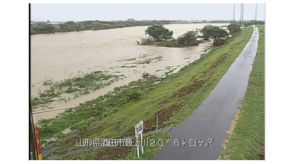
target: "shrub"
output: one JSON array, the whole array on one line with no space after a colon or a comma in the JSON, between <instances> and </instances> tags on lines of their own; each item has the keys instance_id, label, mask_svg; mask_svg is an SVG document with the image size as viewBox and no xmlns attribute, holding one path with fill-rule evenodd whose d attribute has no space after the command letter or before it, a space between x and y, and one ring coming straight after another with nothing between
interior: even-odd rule
<instances>
[{"instance_id":1,"label":"shrub","mask_svg":"<svg viewBox=\"0 0 294 164\"><path fill-rule=\"evenodd\" d=\"M197 40L197 32L195 31L189 31L187 32L181 36L180 37L179 36L177 40L177 44L179 47L188 46L194 46L199 44L199 42Z\"/></svg>"},{"instance_id":2,"label":"shrub","mask_svg":"<svg viewBox=\"0 0 294 164\"><path fill-rule=\"evenodd\" d=\"M177 40L173 39L174 40L165 41L161 41L156 43L156 46L169 47L177 47Z\"/></svg>"},{"instance_id":3,"label":"shrub","mask_svg":"<svg viewBox=\"0 0 294 164\"><path fill-rule=\"evenodd\" d=\"M212 38L214 40L213 45L218 45L223 44L228 35L227 31L220 28L216 26L215 26L207 25L209 26L205 26L201 31L205 40L206 39Z\"/></svg>"},{"instance_id":4,"label":"shrub","mask_svg":"<svg viewBox=\"0 0 294 164\"><path fill-rule=\"evenodd\" d=\"M154 41L150 38L143 38L141 39L139 44L142 45L154 45Z\"/></svg>"},{"instance_id":5,"label":"shrub","mask_svg":"<svg viewBox=\"0 0 294 164\"><path fill-rule=\"evenodd\" d=\"M127 93L127 97L129 101L136 100L142 99L140 98L143 96L143 92L140 90L134 89L132 90Z\"/></svg>"},{"instance_id":6,"label":"shrub","mask_svg":"<svg viewBox=\"0 0 294 164\"><path fill-rule=\"evenodd\" d=\"M235 24L232 24L228 25L228 29L231 35L232 34L236 33L240 31L241 31L240 25L233 23Z\"/></svg>"}]
</instances>

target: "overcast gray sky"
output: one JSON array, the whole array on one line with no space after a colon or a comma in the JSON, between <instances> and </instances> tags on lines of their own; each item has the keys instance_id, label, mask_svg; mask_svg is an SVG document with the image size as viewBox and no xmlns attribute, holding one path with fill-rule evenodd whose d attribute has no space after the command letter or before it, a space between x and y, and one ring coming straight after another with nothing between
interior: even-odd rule
<instances>
[{"instance_id":1,"label":"overcast gray sky","mask_svg":"<svg viewBox=\"0 0 294 164\"><path fill-rule=\"evenodd\" d=\"M133 18L137 20L231 20L233 16L233 4L31 4L31 17L32 21L44 21L48 20L53 21L66 21L73 20L71 21L94 20L125 20L129 18ZM251 20L255 19L255 8L256 4L244 4L244 20ZM257 20L265 20L265 4L258 4ZM240 14L240 4L236 4L235 16L238 21Z\"/></svg>"}]
</instances>

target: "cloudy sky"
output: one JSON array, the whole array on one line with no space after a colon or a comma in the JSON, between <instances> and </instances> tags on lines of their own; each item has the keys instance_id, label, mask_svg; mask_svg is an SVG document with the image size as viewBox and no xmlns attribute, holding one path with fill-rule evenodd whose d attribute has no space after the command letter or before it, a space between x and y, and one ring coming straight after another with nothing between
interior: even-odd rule
<instances>
[{"instance_id":1,"label":"cloudy sky","mask_svg":"<svg viewBox=\"0 0 294 164\"><path fill-rule=\"evenodd\" d=\"M233 16L233 8L234 4L31 4L31 19L34 21L66 21L73 20L71 21L94 20L125 20L129 18L133 18L137 20L232 20ZM244 20L255 20L255 12L256 4L244 4ZM257 20L265 20L265 4L257 4ZM235 4L235 16L238 20L240 16L240 4Z\"/></svg>"}]
</instances>

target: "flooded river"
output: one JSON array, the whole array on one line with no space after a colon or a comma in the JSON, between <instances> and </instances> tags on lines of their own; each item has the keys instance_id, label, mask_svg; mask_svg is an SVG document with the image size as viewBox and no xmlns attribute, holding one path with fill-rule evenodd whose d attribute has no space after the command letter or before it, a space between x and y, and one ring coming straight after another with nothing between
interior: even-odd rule
<instances>
[{"instance_id":1,"label":"flooded river","mask_svg":"<svg viewBox=\"0 0 294 164\"><path fill-rule=\"evenodd\" d=\"M147 26L138 26L136 27L131 27L97 31L91 31L73 32L53 34L45 34L33 35L31 39L31 67L32 97L36 96L39 90L47 89L41 84L46 80L59 81L79 75L99 70L102 71L107 71L112 74L124 75L126 78L113 83L110 85L86 95L84 95L66 102L54 102L49 104L45 107L34 109L35 112L44 112L34 114L35 123L41 119L46 119L54 117L68 108L77 106L81 103L91 100L112 90L116 87L128 84L129 82L140 79L145 71L158 76L162 76L173 69L174 73L184 66L198 59L202 53L212 45L211 41L199 44L199 46L186 48L174 48L147 46L136 45L136 41L144 37ZM171 24L164 26L174 32L174 38L190 30L200 29L208 24ZM149 64L141 62L145 60L151 60ZM212 24L218 26L227 25L225 24Z\"/></svg>"}]
</instances>

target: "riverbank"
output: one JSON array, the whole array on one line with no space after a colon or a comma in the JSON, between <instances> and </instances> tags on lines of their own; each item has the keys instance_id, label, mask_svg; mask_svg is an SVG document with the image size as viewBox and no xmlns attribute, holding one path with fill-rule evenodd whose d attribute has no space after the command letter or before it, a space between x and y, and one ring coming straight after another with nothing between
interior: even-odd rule
<instances>
[{"instance_id":1,"label":"riverbank","mask_svg":"<svg viewBox=\"0 0 294 164\"><path fill-rule=\"evenodd\" d=\"M240 113L237 115L232 127L230 137L228 141L225 146L225 149L220 159L243 160L243 159L250 160L259 160L264 159L265 150L264 145L264 128L265 130L264 121L264 94L265 70L264 66L265 54L264 50L265 48L265 37L264 26L259 26L260 37L259 41L257 54L248 87L246 95L240 107Z\"/></svg>"},{"instance_id":2,"label":"riverbank","mask_svg":"<svg viewBox=\"0 0 294 164\"><path fill-rule=\"evenodd\" d=\"M144 133L153 132L156 128L156 119L158 115L159 128L177 125L181 123L207 96L228 69L247 43L252 33L252 27L248 27L234 37L229 39L225 44L214 49L207 54L202 55L200 59L181 69L178 73L162 78L156 78L152 76L148 76L143 80L136 81L127 86L118 88L113 92L86 103L63 114L55 119L46 120L41 122L41 139L44 146L44 157L47 159L124 159L129 153L133 153L130 147L104 148L92 149L76 147L75 143L79 137L86 138L121 138L127 136L133 136L133 127L139 120L144 120ZM141 157L148 158L158 150L154 149L149 153L149 157ZM148 151L148 145L145 150Z\"/></svg>"}]
</instances>

